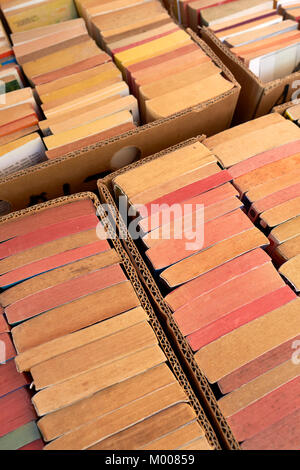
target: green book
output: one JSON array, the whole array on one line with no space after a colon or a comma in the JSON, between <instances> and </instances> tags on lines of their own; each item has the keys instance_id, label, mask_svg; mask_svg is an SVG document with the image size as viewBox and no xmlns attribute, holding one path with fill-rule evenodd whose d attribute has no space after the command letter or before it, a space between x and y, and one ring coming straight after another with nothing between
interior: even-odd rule
<instances>
[{"instance_id":1,"label":"green book","mask_svg":"<svg viewBox=\"0 0 300 470\"><path fill-rule=\"evenodd\" d=\"M7 93L12 91L17 90L21 88L17 80L13 80L5 84L5 92Z\"/></svg>"},{"instance_id":2,"label":"green book","mask_svg":"<svg viewBox=\"0 0 300 470\"><path fill-rule=\"evenodd\" d=\"M0 438L0 450L17 450L26 445L32 442L41 438L41 436L37 427L36 423L33 421L11 432Z\"/></svg>"}]
</instances>

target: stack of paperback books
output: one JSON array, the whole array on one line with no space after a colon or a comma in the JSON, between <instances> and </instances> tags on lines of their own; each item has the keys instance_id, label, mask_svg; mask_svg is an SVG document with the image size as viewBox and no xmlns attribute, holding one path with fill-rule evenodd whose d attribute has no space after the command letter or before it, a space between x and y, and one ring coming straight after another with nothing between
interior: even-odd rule
<instances>
[{"instance_id":1,"label":"stack of paperback books","mask_svg":"<svg viewBox=\"0 0 300 470\"><path fill-rule=\"evenodd\" d=\"M223 77L221 69L213 64L212 60L199 47L186 32L176 25L170 17L166 17L165 11L158 0L135 2L116 2L111 4L95 5L90 1L79 0L75 3L87 22L91 33L98 43L113 56L114 60L120 69L132 92L139 102L143 122L150 122L170 116L209 100L220 96L233 88L233 84Z\"/></svg>"},{"instance_id":2,"label":"stack of paperback books","mask_svg":"<svg viewBox=\"0 0 300 470\"><path fill-rule=\"evenodd\" d=\"M300 33L298 29L299 25L297 17L297 10L292 9L296 15L285 15L279 2L278 9L273 9L273 1L256 0L250 3L245 0L233 0L220 2L197 0L187 1L179 1L181 6L180 10L183 23L198 31L200 26L207 26L231 51L235 55L243 61L246 67L265 83L287 76L297 70L299 59L299 41Z\"/></svg>"},{"instance_id":3,"label":"stack of paperback books","mask_svg":"<svg viewBox=\"0 0 300 470\"><path fill-rule=\"evenodd\" d=\"M296 126L287 120L285 126L286 130L291 129L286 133L280 132L279 136L275 139L273 132L284 124L282 116L274 114L238 127L228 133L222 133L215 137L207 140L207 144L220 159L225 167L229 169L235 186L239 192L240 198L245 204L250 218L267 234L270 241L268 252L273 259L279 269L280 274L284 277L298 294L300 290L300 255L300 140L290 140L290 130ZM299 104L286 110L287 118L297 121ZM252 142L252 136L256 141L255 135L261 135L260 142L249 144L247 149L242 149L242 142ZM233 157L228 154L228 148L239 162L231 167ZM248 159L248 151L258 153L255 157ZM224 142L229 134L231 137L226 149ZM264 124L273 122L272 126Z\"/></svg>"},{"instance_id":4,"label":"stack of paperback books","mask_svg":"<svg viewBox=\"0 0 300 470\"><path fill-rule=\"evenodd\" d=\"M24 73L35 90L43 112L46 118L39 123L39 127L44 135L44 142L48 150L45 154L49 160L91 144L131 130L139 123L139 114L137 100L130 95L128 86L123 80L120 72L107 53L103 52L89 36L84 21L80 18L32 30L13 34L12 39L17 60L22 66Z\"/></svg>"},{"instance_id":5,"label":"stack of paperback books","mask_svg":"<svg viewBox=\"0 0 300 470\"><path fill-rule=\"evenodd\" d=\"M127 273L124 255L108 243L104 226L96 215L95 196L83 194L42 205L3 221L0 226L1 248L0 275L2 290L0 299L7 321L12 327L13 342L17 352L16 363L19 373L30 373L36 393L31 400L40 419L37 424L46 444L45 449L175 449L188 450L213 448L207 437L185 390L172 371L169 352L167 357L150 323L149 313L145 309ZM1 399L8 414L21 414L19 425L24 425L36 418L27 390L21 389ZM11 421L1 415L0 430L3 434L11 430ZM11 343L7 348L7 360L16 354ZM15 383L23 380L13 369ZM3 368L3 379L7 380L10 371ZM15 407L8 407L8 400L13 400ZM8 327L3 320L3 329Z\"/></svg>"},{"instance_id":6,"label":"stack of paperback books","mask_svg":"<svg viewBox=\"0 0 300 470\"><path fill-rule=\"evenodd\" d=\"M23 87L0 96L0 153L1 157L0 164L0 172L1 178L17 171L39 163L46 160L44 143L38 131L38 124L41 114L40 110L36 102L32 89L29 87Z\"/></svg>"},{"instance_id":7,"label":"stack of paperback books","mask_svg":"<svg viewBox=\"0 0 300 470\"><path fill-rule=\"evenodd\" d=\"M297 281L291 277L299 272L299 257L282 265L279 273L272 261L274 230L285 229L286 224L296 226L299 208L297 160L299 156L300 128L277 114L272 114L223 132L200 143L187 144L119 172L112 180L116 196L125 195L132 213L139 216L132 228L139 227L141 249L180 330L194 352L196 361L210 382L218 386L219 405L236 438L244 449L298 449L300 405L299 398L300 385L298 351L300 329L299 316L300 300L297 296ZM256 227L249 216L255 209L261 223ZM288 285L280 274L284 276L295 289Z\"/></svg>"}]
</instances>

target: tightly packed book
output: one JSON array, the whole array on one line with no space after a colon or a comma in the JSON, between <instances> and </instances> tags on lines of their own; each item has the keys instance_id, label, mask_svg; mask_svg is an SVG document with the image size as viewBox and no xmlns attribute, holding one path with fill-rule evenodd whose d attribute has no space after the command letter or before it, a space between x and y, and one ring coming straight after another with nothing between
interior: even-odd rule
<instances>
[{"instance_id":1,"label":"tightly packed book","mask_svg":"<svg viewBox=\"0 0 300 470\"><path fill-rule=\"evenodd\" d=\"M63 5L70 4L50 1L10 2L3 4L4 16L12 31L11 40L20 69L31 86L40 111L38 128L43 139L43 158L50 160L66 156L79 157L99 150L99 165L82 179L89 178L93 172L99 175L109 170L115 170L140 158L194 135L200 135L204 130L207 136L228 127L233 115L240 89L236 81L205 44L197 38L193 38L175 24L159 1L114 2L114 9L108 13L111 6L102 2L93 19L104 20L109 29L96 35L92 29L93 24L85 14L85 5L76 5L84 19L71 15L59 16L63 11ZM137 68L139 74L146 74L141 83L151 76L154 62L157 74L141 93L133 89L128 77L122 76L123 67L116 57L115 51L133 54L132 67ZM10 168L8 174L27 167L21 161L22 152L18 152L19 159L16 166ZM220 118L219 122L205 118L210 113L218 112ZM20 15L18 27L13 27L11 15ZM100 42L106 34L113 51ZM16 130L15 138L28 136L24 130ZM27 122L33 132L37 130L31 124L27 115L21 122ZM154 105L147 119L146 102ZM48 13L45 18L38 10L48 7ZM160 127L164 128L165 138L161 139ZM226 104L224 110L218 111L223 100ZM150 127L141 125L157 119ZM178 89L182 90L182 96L177 99ZM161 95L157 96L157 90L161 90ZM158 118L167 116L163 121ZM98 46L92 36L98 40Z\"/></svg>"},{"instance_id":2,"label":"tightly packed book","mask_svg":"<svg viewBox=\"0 0 300 470\"><path fill-rule=\"evenodd\" d=\"M284 1L280 1L278 7L279 12L283 15L285 19L292 19L296 21L300 21L300 2L295 0L286 0Z\"/></svg>"},{"instance_id":3,"label":"tightly packed book","mask_svg":"<svg viewBox=\"0 0 300 470\"><path fill-rule=\"evenodd\" d=\"M35 165L46 160L45 151L45 146L39 132L38 122L41 116L40 110L36 102L32 89L29 87L21 87L4 95L0 95L3 99L0 104L0 153L1 157L0 164L0 176L3 177L22 169Z\"/></svg>"},{"instance_id":4,"label":"tightly packed book","mask_svg":"<svg viewBox=\"0 0 300 470\"><path fill-rule=\"evenodd\" d=\"M298 102L298 100L297 100L294 102L286 103L285 105L284 116L289 119L293 122L297 124L299 127L300 123L300 106ZM275 111L276 113L276 108Z\"/></svg>"},{"instance_id":5,"label":"tightly packed book","mask_svg":"<svg viewBox=\"0 0 300 470\"><path fill-rule=\"evenodd\" d=\"M137 100L130 95L128 86L122 79L121 73L113 63L109 55L98 48L96 44L89 36L83 19L80 18L36 29L31 31L19 32L12 34L15 55L22 66L24 73L33 87L46 119L39 121L39 128L44 136L44 143L47 149L46 155L48 159L56 158L67 153L131 130L139 123L139 114Z\"/></svg>"},{"instance_id":6,"label":"tightly packed book","mask_svg":"<svg viewBox=\"0 0 300 470\"><path fill-rule=\"evenodd\" d=\"M9 92L23 88L23 81L19 66L13 62L3 66L0 70L0 89L1 101L3 102L4 100L2 95Z\"/></svg>"},{"instance_id":7,"label":"tightly packed book","mask_svg":"<svg viewBox=\"0 0 300 470\"><path fill-rule=\"evenodd\" d=\"M186 380L174 355L134 274L128 275L132 268L125 254L116 241L116 248L107 241L105 227L96 214L97 200L90 192L40 205L2 220L0 225L1 249L1 285L4 289L0 295L0 300L7 322L12 328L12 335L17 354L15 361L19 374L30 373L36 393L27 401L33 414L33 407L39 418L37 425L46 444L44 449L68 450L133 449L156 450L162 449L209 450L219 446L214 433ZM6 431L5 425L1 423L0 430Z\"/></svg>"},{"instance_id":8,"label":"tightly packed book","mask_svg":"<svg viewBox=\"0 0 300 470\"><path fill-rule=\"evenodd\" d=\"M299 24L296 16L282 16L281 6L277 9L273 9L273 1L256 0L250 4L245 0L234 0L218 3L201 1L181 2L182 8L186 13L184 19L196 32L199 26L207 26L226 47L230 48L231 52L243 62L246 67L264 83L285 77L297 70L299 59Z\"/></svg>"},{"instance_id":9,"label":"tightly packed book","mask_svg":"<svg viewBox=\"0 0 300 470\"><path fill-rule=\"evenodd\" d=\"M77 18L77 12L73 0L36 0L29 2L17 0L1 0L1 9L12 33L27 31L37 28L72 19Z\"/></svg>"},{"instance_id":10,"label":"tightly packed book","mask_svg":"<svg viewBox=\"0 0 300 470\"><path fill-rule=\"evenodd\" d=\"M264 128L266 122L273 122L275 126L281 125L283 119L279 114L275 114L235 128L235 137L232 130L229 145L233 153L238 152L237 158L243 157L241 150L242 140L247 139L251 140L252 132L261 133L260 144L265 151L259 153L253 158L244 162L240 161L231 167L228 156L224 156L223 164L228 168L234 179L234 184L247 208L249 218L268 235L270 242L269 253L282 275L298 294L300 290L299 267L300 243L300 189L299 170L300 141L273 141L270 150L268 147L270 143L267 131L271 130L271 127ZM216 155L220 154L221 159L225 149L213 138L207 141L209 146ZM299 110L299 104L287 109L286 116L294 122L298 122ZM293 124L287 121L286 125L292 129ZM220 134L220 143L222 137L226 139L226 134Z\"/></svg>"},{"instance_id":11,"label":"tightly packed book","mask_svg":"<svg viewBox=\"0 0 300 470\"><path fill-rule=\"evenodd\" d=\"M279 273L272 261L272 241L264 223L256 227L247 213L257 201L261 204L260 220L264 220L261 214L273 208L283 220L276 220L277 228L297 220L299 204L296 188L299 178L295 165L298 157L299 128L279 115L273 114L231 129L200 143L187 144L118 172L112 181L116 196L125 195L132 212L136 211L143 244L141 249L177 325L194 352L195 361L211 383L218 386L219 405L235 437L244 449L299 449L300 428L299 423L299 365L297 347L300 337L299 300L290 274L297 272L297 262L288 270L281 267ZM188 213L183 212L188 205Z\"/></svg>"},{"instance_id":12,"label":"tightly packed book","mask_svg":"<svg viewBox=\"0 0 300 470\"><path fill-rule=\"evenodd\" d=\"M0 348L1 352L0 361L0 407L1 411L0 418L0 450L39 450L44 446L36 424L37 416L31 401L32 394L29 390L29 384L30 380L26 374L21 374L17 371L14 359L16 352L10 336L9 329L2 312L0 319Z\"/></svg>"},{"instance_id":13,"label":"tightly packed book","mask_svg":"<svg viewBox=\"0 0 300 470\"><path fill-rule=\"evenodd\" d=\"M120 69L132 93L138 100L140 107L142 122L148 123L158 119L165 118L220 96L232 89L234 85L224 77L221 70L192 39L190 35L173 22L159 1L155 0L149 1L145 0L107 3L98 5L90 0L77 0L76 4L81 15L85 18L90 32L100 46L113 56L115 62Z\"/></svg>"},{"instance_id":14,"label":"tightly packed book","mask_svg":"<svg viewBox=\"0 0 300 470\"><path fill-rule=\"evenodd\" d=\"M28 167L41 162L46 159L45 154L45 148L41 138L38 132L38 122L41 115L39 108L36 103L32 90L28 87L24 87L25 81L20 67L16 62L13 49L5 32L3 25L0 22L0 37L1 41L0 64L0 153L1 157L0 170L0 176L4 177L14 172Z\"/></svg>"},{"instance_id":15,"label":"tightly packed book","mask_svg":"<svg viewBox=\"0 0 300 470\"><path fill-rule=\"evenodd\" d=\"M1 94L3 93L2 86L6 91L10 91L17 88L16 80L18 81L11 68L16 65L14 54L9 40L4 27L0 20L0 69L1 73L0 76L1 80L5 83L5 88L3 82L1 85ZM2 73L3 71L7 71L9 69L11 73L3 76Z\"/></svg>"},{"instance_id":16,"label":"tightly packed book","mask_svg":"<svg viewBox=\"0 0 300 470\"><path fill-rule=\"evenodd\" d=\"M234 20L240 17L250 17L255 15L259 17L261 11L274 9L274 2L269 0L252 0L250 4L245 0L223 0L219 1L213 0L178 0L179 7L177 13L177 15L185 26L191 26L196 32L198 26L205 25L207 26L219 23L226 23L226 26L231 24L234 25ZM247 19L242 18L242 22Z\"/></svg>"}]
</instances>

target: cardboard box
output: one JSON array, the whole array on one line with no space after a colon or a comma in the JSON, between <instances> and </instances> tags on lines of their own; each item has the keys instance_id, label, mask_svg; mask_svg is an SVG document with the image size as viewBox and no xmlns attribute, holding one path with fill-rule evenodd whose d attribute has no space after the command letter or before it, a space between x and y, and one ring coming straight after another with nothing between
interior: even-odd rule
<instances>
[{"instance_id":1,"label":"cardboard box","mask_svg":"<svg viewBox=\"0 0 300 470\"><path fill-rule=\"evenodd\" d=\"M277 106L276 106L272 109L272 113L274 113L274 112L279 114L284 115L285 111L289 108L296 104L291 101L288 102Z\"/></svg>"},{"instance_id":2,"label":"cardboard box","mask_svg":"<svg viewBox=\"0 0 300 470\"><path fill-rule=\"evenodd\" d=\"M0 179L0 215L63 195L72 194L76 192L96 189L96 182L104 173L113 171L132 162L131 155L135 154L135 161L195 136L202 134L210 136L220 132L230 126L240 91L240 87L233 76L206 44L190 31L192 38L223 71L224 76L235 85L234 88L219 97L173 115L167 118L155 121L121 135L67 154L61 157L13 174L9 177Z\"/></svg>"},{"instance_id":3,"label":"cardboard box","mask_svg":"<svg viewBox=\"0 0 300 470\"><path fill-rule=\"evenodd\" d=\"M72 202L85 199L90 199L93 203L97 212L98 217L102 220L109 234L108 240L111 245L117 252L122 260L121 265L127 277L132 284L142 306L148 315L150 325L154 331L157 337L159 345L167 357L169 367L179 383L185 390L189 404L193 409L197 417L198 422L205 432L206 437L210 445L214 448L220 450L221 446L210 422L205 414L199 399L194 392L180 363L174 352L172 347L158 320L157 316L152 307L133 265L130 260L115 232L114 226L109 223L105 212L98 199L94 193L87 192L59 198L46 203L39 204L23 210L9 214L0 218L0 225L12 219L19 219L27 215L53 207L62 205L68 202Z\"/></svg>"},{"instance_id":4,"label":"cardboard box","mask_svg":"<svg viewBox=\"0 0 300 470\"><path fill-rule=\"evenodd\" d=\"M112 208L109 218L115 221L121 241L138 273L144 287L151 299L157 313L159 319L178 355L197 394L201 397L204 408L215 428L224 448L234 450L238 450L239 446L226 420L222 414L212 390L206 378L198 366L196 362L191 348L182 334L173 318L173 315L169 307L166 303L149 269L137 248L135 243L131 237L114 201L113 196L112 180L117 176L133 168L155 159L159 158L165 154L187 145L193 144L198 139L191 139L178 145L148 157L142 161L137 162L114 173L109 175L103 179L98 181L98 187L101 202L106 204Z\"/></svg>"},{"instance_id":5,"label":"cardboard box","mask_svg":"<svg viewBox=\"0 0 300 470\"><path fill-rule=\"evenodd\" d=\"M229 48L222 43L209 28L199 28L199 36L204 40L232 73L241 86L241 91L232 124L236 125L262 116L271 112L273 108L290 100L292 95L299 89L300 83L300 72L296 72L289 75L284 78L275 80L264 84L259 78L246 67L242 61L231 52Z\"/></svg>"}]
</instances>

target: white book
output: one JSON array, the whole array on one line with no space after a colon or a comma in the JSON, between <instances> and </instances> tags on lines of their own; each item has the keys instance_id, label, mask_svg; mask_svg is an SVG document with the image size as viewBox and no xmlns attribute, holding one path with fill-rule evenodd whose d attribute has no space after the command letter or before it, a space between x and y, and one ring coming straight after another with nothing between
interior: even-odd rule
<instances>
[{"instance_id":1,"label":"white book","mask_svg":"<svg viewBox=\"0 0 300 470\"><path fill-rule=\"evenodd\" d=\"M275 51L271 53L261 56L251 60L249 64L249 69L265 83L271 81L282 78L292 73L299 62L300 58L300 44L296 43Z\"/></svg>"},{"instance_id":2,"label":"white book","mask_svg":"<svg viewBox=\"0 0 300 470\"><path fill-rule=\"evenodd\" d=\"M19 139L20 145L16 148L6 153L2 153L0 160L0 177L3 177L39 163L46 160L44 143L38 133L33 133L29 138L25 138ZM22 141L25 143L22 146ZM0 152L1 154L1 147Z\"/></svg>"}]
</instances>

